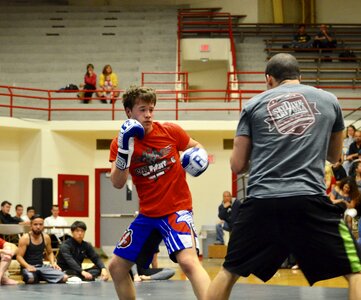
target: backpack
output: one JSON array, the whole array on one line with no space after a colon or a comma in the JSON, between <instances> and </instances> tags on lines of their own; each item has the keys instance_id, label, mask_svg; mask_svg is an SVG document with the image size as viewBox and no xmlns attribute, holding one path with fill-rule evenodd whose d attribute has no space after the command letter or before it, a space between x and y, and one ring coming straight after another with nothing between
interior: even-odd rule
<instances>
[{"instance_id":1,"label":"backpack","mask_svg":"<svg viewBox=\"0 0 361 300\"><path fill-rule=\"evenodd\" d=\"M77 85L73 84L69 84L63 89L66 90L79 91L79 89Z\"/></svg>"}]
</instances>

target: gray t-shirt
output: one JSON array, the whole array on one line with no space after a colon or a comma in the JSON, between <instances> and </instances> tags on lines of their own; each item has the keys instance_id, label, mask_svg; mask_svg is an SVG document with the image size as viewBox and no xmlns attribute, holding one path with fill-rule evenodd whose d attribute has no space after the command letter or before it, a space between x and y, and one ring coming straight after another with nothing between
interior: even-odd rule
<instances>
[{"instance_id":1,"label":"gray t-shirt","mask_svg":"<svg viewBox=\"0 0 361 300\"><path fill-rule=\"evenodd\" d=\"M337 99L333 94L313 87L300 84L283 84L275 88L266 91L254 97L247 103L242 111L236 134L238 136L249 136L252 141L251 164L247 192L248 196L260 198L283 197L302 195L325 195L324 170L330 136L332 132L342 131L344 127L342 112Z\"/></svg>"}]
</instances>

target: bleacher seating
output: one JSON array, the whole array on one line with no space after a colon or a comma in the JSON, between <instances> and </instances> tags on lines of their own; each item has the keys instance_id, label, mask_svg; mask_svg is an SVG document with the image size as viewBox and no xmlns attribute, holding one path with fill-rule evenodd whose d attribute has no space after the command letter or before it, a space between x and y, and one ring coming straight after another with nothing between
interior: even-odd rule
<instances>
[{"instance_id":1,"label":"bleacher seating","mask_svg":"<svg viewBox=\"0 0 361 300\"><path fill-rule=\"evenodd\" d=\"M263 71L268 58L273 55L279 52L289 52L300 58L301 76L302 83L320 87L328 90L338 96L345 116L349 115L351 111L359 107L359 100L361 84L360 75L360 61L361 53L359 54L357 47L352 47L352 43L348 44L345 42L349 40L357 41L356 37L347 39L340 37L344 42L344 47L355 51L357 62L347 62L343 59L338 57L340 50L331 54L311 51L309 53L287 48L282 48L282 44L291 43L290 36L277 36L258 34L252 35L245 35L242 39L238 39L236 46L237 52L237 69L248 73L239 76L240 85L240 89L249 90L265 90L265 84ZM353 112L350 117L354 119L358 119L361 112ZM323 56L334 56L332 62L322 59ZM252 94L247 94L246 97L252 97ZM270 25L273 30L275 26ZM258 71L261 74L254 74ZM273 47L273 49L266 49Z\"/></svg>"},{"instance_id":2,"label":"bleacher seating","mask_svg":"<svg viewBox=\"0 0 361 300\"><path fill-rule=\"evenodd\" d=\"M83 79L86 64L91 63L95 64L96 72L100 74L104 64L111 64L114 70L118 75L122 89L140 81L140 72L144 70L149 71L165 70L170 71L175 71L177 19L177 7L161 6L156 9L152 7L111 7L41 6L5 6L0 9L0 45L1 64L0 83L7 85L54 89L58 89L70 83L79 84Z\"/></svg>"},{"instance_id":3,"label":"bleacher seating","mask_svg":"<svg viewBox=\"0 0 361 300\"><path fill-rule=\"evenodd\" d=\"M324 49L320 48L315 48L297 49L289 47L290 41L289 39L266 39L264 41L266 46L264 50L267 55L267 60L277 53L284 52L291 53L298 59L303 71L307 75L303 77L303 81L312 84L320 85L325 84L346 84L354 86L361 84L360 79L361 53L361 48L352 46L345 47L344 40L339 41L337 48ZM344 56L345 52L351 53L355 56Z\"/></svg>"},{"instance_id":4,"label":"bleacher seating","mask_svg":"<svg viewBox=\"0 0 361 300\"><path fill-rule=\"evenodd\" d=\"M250 36L257 36L272 39L289 39L297 30L299 24L289 23L291 24L282 23L284 24L264 23L239 23L235 29L234 27L234 33L239 35L243 37ZM361 24L332 24L329 29L335 33L337 39L343 38L344 39L350 39L361 38ZM306 24L307 32L313 37L319 30L319 24Z\"/></svg>"},{"instance_id":5,"label":"bleacher seating","mask_svg":"<svg viewBox=\"0 0 361 300\"><path fill-rule=\"evenodd\" d=\"M111 64L120 81L120 89L124 89L131 84L139 84L141 80L140 76L143 71L176 71L177 59L177 16L178 8L173 6L157 7L110 7L104 6L94 7L25 5L13 7L8 5L0 8L0 46L1 63L0 81L2 85L42 88L56 90L70 83L78 84L82 81L86 64L93 63L99 75L104 64ZM265 63L270 56L278 52L288 51L294 53L300 60L303 76L303 82L315 85L347 85L353 87L360 85L360 59L358 54L361 50L361 24L333 24L333 29L339 42L338 48L329 53L298 51L282 48L283 44L287 43L299 24L254 24L241 22L245 15L230 16L226 13L215 18L207 13L197 17L190 14L183 19L183 29L187 31L187 26L191 24L190 32L183 32L186 37L220 37L229 38L229 20L231 20L233 34L237 43L237 70L259 71L264 69ZM352 59L342 59L338 57L339 53L347 48L353 49L357 56L357 62L345 62ZM252 86L241 84L238 88L261 90L265 88L264 83L257 78ZM318 24L307 25L309 34L314 35L318 30ZM220 8L199 10L209 12L219 12ZM347 89L346 94L354 95L355 91ZM28 104L33 104L33 99L23 99ZM253 81L252 75L247 75L247 81ZM324 56L332 56L332 62L328 61ZM79 110L79 119L84 116ZM59 110L57 114L61 116L63 111ZM187 9L181 9L187 14ZM211 34L215 30L219 33Z\"/></svg>"}]
</instances>

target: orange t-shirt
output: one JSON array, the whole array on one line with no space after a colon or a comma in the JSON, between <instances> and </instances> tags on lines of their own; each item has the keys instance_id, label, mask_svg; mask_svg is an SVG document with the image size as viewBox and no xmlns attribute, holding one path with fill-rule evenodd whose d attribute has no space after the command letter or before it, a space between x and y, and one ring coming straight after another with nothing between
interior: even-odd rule
<instances>
[{"instance_id":1,"label":"orange t-shirt","mask_svg":"<svg viewBox=\"0 0 361 300\"><path fill-rule=\"evenodd\" d=\"M134 138L134 149L129 170L132 177L133 182L136 187L139 198L140 213L146 216L153 217L159 217L167 215L180 210L192 210L192 201L191 194L186 179L186 175L181 165L179 151L184 151L189 142L190 137L182 128L175 124L171 123L167 123L161 124L157 122L153 122L153 130L141 140ZM111 143L109 161L112 162L116 159L118 146L116 136Z\"/></svg>"}]
</instances>

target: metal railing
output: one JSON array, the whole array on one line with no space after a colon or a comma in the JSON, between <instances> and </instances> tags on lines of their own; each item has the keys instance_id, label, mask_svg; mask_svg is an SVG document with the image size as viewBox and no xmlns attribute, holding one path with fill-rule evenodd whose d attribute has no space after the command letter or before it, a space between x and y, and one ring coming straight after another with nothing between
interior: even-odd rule
<instances>
[{"instance_id":1,"label":"metal railing","mask_svg":"<svg viewBox=\"0 0 361 300\"><path fill-rule=\"evenodd\" d=\"M26 88L7 86L0 86L0 116L17 117L16 112L27 112L27 117L37 119L35 112L45 112L47 121L54 120L53 114L61 112L66 113L79 112L83 114L87 114L87 119L93 120L92 113L99 112L105 113L101 116L101 120L116 120L116 113L124 113L122 102L120 98L112 99L110 104L89 105L81 103L80 99L76 95L78 91L64 91ZM265 91L257 89L245 89L233 90L229 89L219 90L200 90L178 89L172 89L166 90L157 90L157 112L162 112L167 113L169 118L175 120L181 120L185 113L189 119L198 120L201 113L205 117L201 119L214 120L214 115L207 118L206 114L215 112L220 119L228 119L221 116L229 116L230 112L240 113L245 102L252 98L255 95ZM347 96L338 97L344 104L343 110L345 117L352 121L359 121L359 114L361 111L360 101L361 97ZM341 87L337 86L328 86L329 89L337 89ZM92 97L93 101L99 100L102 98L96 97ZM232 95L227 98L223 95ZM68 119L77 119L75 116ZM117 90L122 94L123 90ZM238 118L237 114L234 119ZM192 119L192 112L194 116Z\"/></svg>"}]
</instances>

